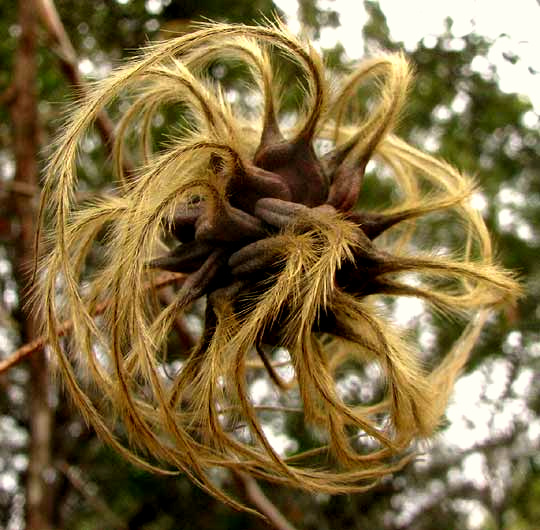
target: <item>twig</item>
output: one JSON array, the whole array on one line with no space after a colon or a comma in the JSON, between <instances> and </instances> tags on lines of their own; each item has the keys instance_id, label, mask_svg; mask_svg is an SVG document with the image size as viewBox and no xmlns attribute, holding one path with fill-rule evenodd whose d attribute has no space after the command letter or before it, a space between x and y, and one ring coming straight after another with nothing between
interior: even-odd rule
<instances>
[{"instance_id":1,"label":"twig","mask_svg":"<svg viewBox=\"0 0 540 530\"><path fill-rule=\"evenodd\" d=\"M55 466L58 470L62 472L74 488L81 493L84 498L96 511L100 512L105 520L107 520L111 528L119 529L127 529L128 525L106 504L104 500L97 496L90 488L91 484L86 483L80 476L80 470L62 460L57 462Z\"/></svg>"},{"instance_id":2,"label":"twig","mask_svg":"<svg viewBox=\"0 0 540 530\"><path fill-rule=\"evenodd\" d=\"M19 182L15 180L11 180L9 181L0 181L0 195L4 201L3 195L15 194L31 198L39 199L41 193L41 189L38 185L33 185L23 182ZM75 192L75 197L79 202L96 197L94 193L88 191Z\"/></svg>"},{"instance_id":3,"label":"twig","mask_svg":"<svg viewBox=\"0 0 540 530\"><path fill-rule=\"evenodd\" d=\"M272 502L266 496L254 478L240 471L232 471L236 480L242 488L247 499L267 518L268 522L278 530L295 530L295 529Z\"/></svg>"},{"instance_id":4,"label":"twig","mask_svg":"<svg viewBox=\"0 0 540 530\"><path fill-rule=\"evenodd\" d=\"M76 52L55 7L53 0L35 0L37 4L38 10L43 23L51 38L58 48L59 52L58 56L63 70L71 83L84 93L85 91L85 82L80 73L78 67L78 60ZM114 129L111 120L105 111L101 111L96 118L96 125L99 132L106 147L110 150L114 142ZM128 174L130 168L126 165L124 169Z\"/></svg>"},{"instance_id":5,"label":"twig","mask_svg":"<svg viewBox=\"0 0 540 530\"><path fill-rule=\"evenodd\" d=\"M28 357L35 352L42 349L47 343L48 339L46 335L42 335L35 340L22 346L7 358L0 362L0 374L1 374ZM183 279L185 276L178 273L169 273L158 277L156 281L147 286L147 288L161 288ZM63 336L72 328L73 324L71 320L66 320L59 325L56 332L57 336ZM93 314L96 316L104 312L110 301L105 301L97 306Z\"/></svg>"},{"instance_id":6,"label":"twig","mask_svg":"<svg viewBox=\"0 0 540 530\"><path fill-rule=\"evenodd\" d=\"M27 183L28 182L20 181L13 180L11 181L4 181L0 182L0 193L16 193L31 198L38 197L41 191L39 186Z\"/></svg>"}]
</instances>

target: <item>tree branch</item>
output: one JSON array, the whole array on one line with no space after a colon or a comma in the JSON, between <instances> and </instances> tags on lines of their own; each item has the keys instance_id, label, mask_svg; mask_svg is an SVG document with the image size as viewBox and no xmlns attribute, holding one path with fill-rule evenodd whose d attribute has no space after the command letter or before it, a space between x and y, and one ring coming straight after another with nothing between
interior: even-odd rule
<instances>
[{"instance_id":1,"label":"tree branch","mask_svg":"<svg viewBox=\"0 0 540 530\"><path fill-rule=\"evenodd\" d=\"M4 181L0 182L0 193L14 193L22 195L29 198L38 198L41 191L39 186L30 183L14 180L12 181Z\"/></svg>"},{"instance_id":2,"label":"tree branch","mask_svg":"<svg viewBox=\"0 0 540 530\"><path fill-rule=\"evenodd\" d=\"M91 489L91 485L87 483L81 478L79 469L70 465L65 461L57 461L56 468L61 471L71 484L82 496L90 505L91 507L102 515L104 520L108 522L109 527L119 530L127 529L128 525L106 504L104 500L97 496Z\"/></svg>"},{"instance_id":3,"label":"tree branch","mask_svg":"<svg viewBox=\"0 0 540 530\"><path fill-rule=\"evenodd\" d=\"M14 154L16 169L14 181L16 186L30 188L38 186L39 127L37 85L37 21L35 0L20 0L18 4L18 17L20 32L15 58L13 76L14 97L10 106ZM48 492L44 473L50 466L52 422L53 418L49 402L50 384L46 359L43 354L32 357L29 367L29 380L27 389L29 430L28 465L26 480L26 527L30 530L48 530L51 526L52 499ZM12 204L20 226L20 232L15 242L16 252L14 274L18 286L19 304L19 317L22 341L31 341L37 334L37 325L33 314L27 309L30 296L30 289L25 272L28 263L32 263L35 226L35 210L33 201L23 194L13 194Z\"/></svg>"},{"instance_id":4,"label":"tree branch","mask_svg":"<svg viewBox=\"0 0 540 530\"><path fill-rule=\"evenodd\" d=\"M35 352L39 351L47 344L48 340L47 335L41 335L37 339L22 346L13 353L7 358L0 362L0 374L5 372L31 355ZM147 286L147 288L154 288L158 289L182 280L186 277L179 273L169 273L160 276L152 283ZM71 320L66 320L60 324L56 332L58 336L63 336L71 330L73 324ZM108 305L109 301L105 301L97 306L94 312L94 316L102 314Z\"/></svg>"},{"instance_id":5,"label":"tree branch","mask_svg":"<svg viewBox=\"0 0 540 530\"><path fill-rule=\"evenodd\" d=\"M254 478L240 471L232 471L236 481L241 487L246 498L257 508L260 513L264 515L270 524L274 526L278 530L295 530L295 527L291 525L288 521L278 509L268 498L264 493Z\"/></svg>"},{"instance_id":6,"label":"tree branch","mask_svg":"<svg viewBox=\"0 0 540 530\"><path fill-rule=\"evenodd\" d=\"M51 39L58 49L58 55L62 69L72 84L84 93L86 89L84 80L80 74L78 66L78 58L74 47L59 16L53 0L36 0L38 11L42 21ZM100 112L96 118L96 125L104 143L109 151L114 143L114 128L110 119L106 112ZM124 167L125 171L129 173L129 167Z\"/></svg>"}]
</instances>

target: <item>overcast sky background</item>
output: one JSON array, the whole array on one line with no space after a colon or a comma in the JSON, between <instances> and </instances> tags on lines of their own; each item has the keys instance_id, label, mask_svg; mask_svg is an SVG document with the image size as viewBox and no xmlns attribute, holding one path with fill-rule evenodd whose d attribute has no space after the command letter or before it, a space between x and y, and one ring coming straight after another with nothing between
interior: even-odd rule
<instances>
[{"instance_id":1,"label":"overcast sky background","mask_svg":"<svg viewBox=\"0 0 540 530\"><path fill-rule=\"evenodd\" d=\"M459 48L459 38L471 32L475 32L495 42L488 57L489 61L496 66L502 91L526 94L533 103L536 113L540 113L540 74L530 73L529 68L540 72L540 8L537 0L514 0L510 2L501 0L455 0L451 2L439 0L380 0L381 7L387 18L388 25L393 39L404 43L407 50L413 50L421 39L429 39L444 32L444 21L448 16L454 21L452 32L456 38L454 45ZM360 58L364 52L360 29L366 17L362 2L355 0L319 0L320 8L328 7L340 13L340 26L335 29L327 28L321 33L320 45L324 48L333 47L338 40L342 43L351 58ZM293 30L299 29L296 16L297 0L275 0L288 16L288 21ZM488 72L488 64L479 58L472 66L481 73ZM504 59L503 54L513 53L521 59L514 65Z\"/></svg>"}]
</instances>

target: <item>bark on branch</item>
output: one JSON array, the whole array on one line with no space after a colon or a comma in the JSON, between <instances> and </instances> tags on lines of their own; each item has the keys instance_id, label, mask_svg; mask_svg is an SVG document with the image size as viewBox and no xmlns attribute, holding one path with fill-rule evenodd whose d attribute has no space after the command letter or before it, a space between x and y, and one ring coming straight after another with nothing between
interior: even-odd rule
<instances>
[{"instance_id":1,"label":"bark on branch","mask_svg":"<svg viewBox=\"0 0 540 530\"><path fill-rule=\"evenodd\" d=\"M37 62L36 51L37 26L36 7L34 0L20 0L19 5L19 23L21 32L15 57L13 78L14 96L10 109L13 132L13 145L16 164L15 184L19 187L36 187L38 180L38 164L39 140L37 94ZM29 459L26 486L26 521L28 530L45 530L50 528L51 501L44 478L45 472L50 466L52 416L48 401L49 397L49 376L45 356L41 352L31 358L29 368L30 374L28 391L30 440L28 449ZM23 341L27 342L36 336L37 326L32 314L28 311L29 287L26 273L33 258L33 244L35 229L35 209L32 199L16 192L13 196L13 204L20 227L20 233L16 240L15 276L18 284L21 329Z\"/></svg>"},{"instance_id":2,"label":"bark on branch","mask_svg":"<svg viewBox=\"0 0 540 530\"><path fill-rule=\"evenodd\" d=\"M264 493L254 478L240 471L233 472L236 481L243 491L245 496L260 513L264 515L269 523L277 530L295 530L295 529L272 502L268 498Z\"/></svg>"},{"instance_id":3,"label":"bark on branch","mask_svg":"<svg viewBox=\"0 0 540 530\"><path fill-rule=\"evenodd\" d=\"M78 58L74 47L59 16L53 0L36 0L37 6L41 20L51 39L58 51L58 55L63 72L74 86L84 93L85 87L85 82L80 73L78 66ZM96 125L104 143L109 150L112 147L114 138L114 129L111 121L107 114L103 112L96 117Z\"/></svg>"}]
</instances>

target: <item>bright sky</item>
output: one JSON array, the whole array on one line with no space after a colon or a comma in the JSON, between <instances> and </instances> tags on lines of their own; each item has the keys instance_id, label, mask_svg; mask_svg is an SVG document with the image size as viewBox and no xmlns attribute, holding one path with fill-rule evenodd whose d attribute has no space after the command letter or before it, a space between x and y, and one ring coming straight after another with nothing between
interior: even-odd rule
<instances>
[{"instance_id":1,"label":"bright sky","mask_svg":"<svg viewBox=\"0 0 540 530\"><path fill-rule=\"evenodd\" d=\"M386 16L391 35L395 40L404 42L406 49L412 50L421 39L444 32L444 19L450 17L454 22L452 33L458 38L473 31L496 42L492 48L488 57L489 61L496 65L502 91L526 94L532 101L536 112L540 114L540 74L535 75L528 72L530 67L540 72L540 7L536 0L515 0L511 2L500 0L454 0L450 2L438 0L380 0L381 7ZM322 47L332 47L338 40L342 42L349 56L355 58L363 55L363 44L359 28L366 17L362 2L355 0L319 0L320 7L332 8L340 13L340 28L323 30L320 43ZM298 29L298 23L296 19L297 0L276 0L277 4L285 11L293 30ZM515 66L503 58L503 53L515 53L520 59ZM486 68L486 62L479 61L472 66L482 73Z\"/></svg>"}]
</instances>

